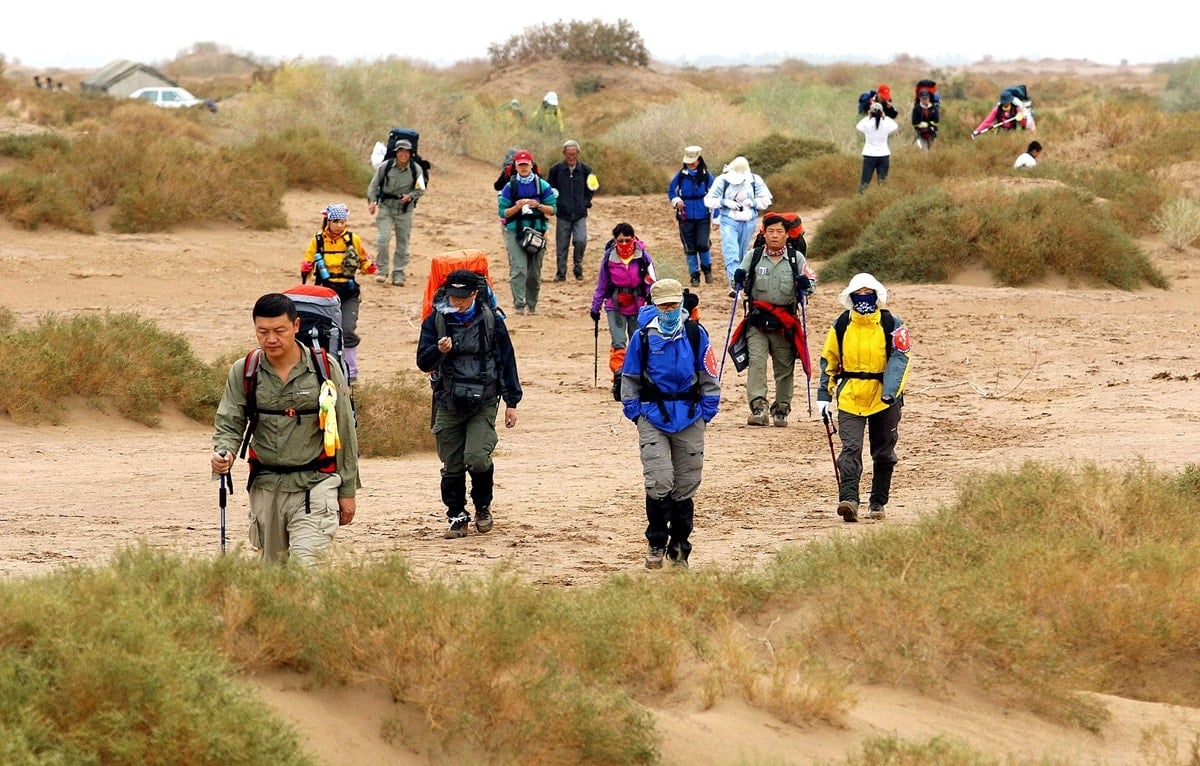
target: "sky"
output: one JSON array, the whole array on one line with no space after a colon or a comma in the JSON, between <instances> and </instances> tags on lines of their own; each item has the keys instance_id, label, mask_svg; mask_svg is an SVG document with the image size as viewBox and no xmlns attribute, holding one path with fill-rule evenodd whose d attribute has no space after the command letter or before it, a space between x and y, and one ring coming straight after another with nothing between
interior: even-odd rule
<instances>
[{"instance_id":1,"label":"sky","mask_svg":"<svg viewBox=\"0 0 1200 766\"><path fill-rule=\"evenodd\" d=\"M0 33L0 51L8 62L36 68L92 69L121 58L154 65L171 60L197 42L212 42L233 52L251 54L277 61L331 57L345 63L398 56L439 65L487 57L487 48L544 22L599 19L610 24L626 18L641 36L653 60L674 63L757 63L768 57L791 57L819 64L838 61L888 62L901 52L943 66L993 59L1084 59L1105 65L1156 63L1200 56L1200 43L1181 3L1145 0L1108 13L1103 5L1049 0L1039 3L983 4L975 0L931 4L870 0L813 3L760 1L747 6L724 2L691 6L706 12L684 10L684 4L623 0L576 4L459 2L380 3L363 1L268 3L257 0L206 0L194 3L62 0L52 5L53 18L21 19L21 13L37 13L29 3L9 10ZM740 9L730 20L724 9Z\"/></svg>"}]
</instances>

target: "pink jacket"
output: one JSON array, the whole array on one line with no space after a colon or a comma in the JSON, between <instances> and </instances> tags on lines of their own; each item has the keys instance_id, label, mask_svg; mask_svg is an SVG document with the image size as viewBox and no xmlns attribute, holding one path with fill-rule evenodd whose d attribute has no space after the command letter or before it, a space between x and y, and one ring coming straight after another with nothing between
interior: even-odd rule
<instances>
[{"instance_id":1,"label":"pink jacket","mask_svg":"<svg viewBox=\"0 0 1200 766\"><path fill-rule=\"evenodd\" d=\"M634 257L625 265L616 253L615 243L611 239L605 248L605 255L601 263L598 279L590 310L596 313L602 307L607 311L617 311L624 316L634 316L648 301L650 286L656 279L653 264L643 242L638 239Z\"/></svg>"}]
</instances>

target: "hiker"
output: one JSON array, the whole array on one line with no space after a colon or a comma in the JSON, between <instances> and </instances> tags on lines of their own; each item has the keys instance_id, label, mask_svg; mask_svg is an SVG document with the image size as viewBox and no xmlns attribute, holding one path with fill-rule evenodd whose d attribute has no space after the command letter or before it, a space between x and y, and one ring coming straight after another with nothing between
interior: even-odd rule
<instances>
[{"instance_id":1,"label":"hiker","mask_svg":"<svg viewBox=\"0 0 1200 766\"><path fill-rule=\"evenodd\" d=\"M871 105L866 116L857 123L856 129L864 135L863 161L859 189L860 194L865 192L873 176L877 174L879 184L885 184L890 166L890 149L888 143L889 135L900 128L894 119L885 115L882 104L876 103Z\"/></svg>"},{"instance_id":2,"label":"hiker","mask_svg":"<svg viewBox=\"0 0 1200 766\"><path fill-rule=\"evenodd\" d=\"M376 217L377 233L376 248L380 273L375 282L388 285L390 264L390 285L404 287L409 259L409 244L412 227L413 209L425 191L426 181L423 168L417 162L412 162L413 144L407 138L395 141L395 157L377 167L367 190L368 212ZM395 234L395 257L393 262L389 256L389 244L393 230Z\"/></svg>"},{"instance_id":3,"label":"hiker","mask_svg":"<svg viewBox=\"0 0 1200 766\"><path fill-rule=\"evenodd\" d=\"M443 536L448 539L467 537L471 517L466 510L467 495L466 474L470 473L476 532L483 534L491 531L494 476L493 452L497 443L496 421L501 397L505 403L504 424L507 429L517 426L517 407L522 398L514 351L503 315L478 297L486 284L482 276L464 268L450 272L434 302L434 311L421 323L416 360L420 370L432 374L434 416L432 426L441 465L441 498L447 509L448 526Z\"/></svg>"},{"instance_id":4,"label":"hiker","mask_svg":"<svg viewBox=\"0 0 1200 766\"><path fill-rule=\"evenodd\" d=\"M260 552L260 561L283 564L290 560L310 568L327 556L338 526L351 524L356 514L356 492L359 486L357 437L349 390L340 366L297 341L300 320L295 303L284 294L274 293L261 296L251 310L258 348L232 365L214 420L212 472L227 475L241 449L249 464L249 544ZM330 395L335 397L332 421L322 426L319 414ZM335 438L329 439L330 425L335 426Z\"/></svg>"},{"instance_id":5,"label":"hiker","mask_svg":"<svg viewBox=\"0 0 1200 766\"><path fill-rule=\"evenodd\" d=\"M539 131L548 132L556 127L557 132L560 136L564 129L564 125L559 104L558 95L554 90L546 93L540 105L532 115L534 125Z\"/></svg>"},{"instance_id":6,"label":"hiker","mask_svg":"<svg viewBox=\"0 0 1200 766\"><path fill-rule=\"evenodd\" d=\"M847 310L837 318L827 334L821 356L818 407L823 419L836 416L842 447L837 463L839 478L839 501L837 512L845 522L857 522L860 503L859 482L863 470L862 453L865 436L869 435L873 469L868 518L882 521L888 501L892 475L897 459L895 451L903 404L903 395L909 372L911 341L909 331L900 318L886 309L888 294L886 288L867 272L854 275L838 299Z\"/></svg>"},{"instance_id":7,"label":"hiker","mask_svg":"<svg viewBox=\"0 0 1200 766\"><path fill-rule=\"evenodd\" d=\"M325 208L323 228L310 241L300 266L301 278L305 283L310 273L314 278L315 284L331 288L337 293L341 303L341 325L345 360L348 372L348 382L352 386L358 382L358 348L361 339L356 332L361 302L361 290L355 274L375 274L378 270L358 234L348 231L348 205L336 203Z\"/></svg>"},{"instance_id":8,"label":"hiker","mask_svg":"<svg viewBox=\"0 0 1200 766\"><path fill-rule=\"evenodd\" d=\"M498 212L504 223L504 238L510 266L510 285L517 314L535 314L540 291L542 263L545 249L545 234L549 226L548 217L556 214L557 194L551 185L532 172L533 158L529 151L522 149L514 154L515 173L498 194Z\"/></svg>"},{"instance_id":9,"label":"hiker","mask_svg":"<svg viewBox=\"0 0 1200 766\"><path fill-rule=\"evenodd\" d=\"M632 225L623 221L612 229L612 238L606 245L589 314L595 324L599 322L601 307L606 312L611 341L609 365L613 380L612 392L615 401L620 401L621 373L629 337L638 330L638 313L648 303L651 286L656 278L652 260L643 241L639 240Z\"/></svg>"},{"instance_id":10,"label":"hiker","mask_svg":"<svg viewBox=\"0 0 1200 766\"><path fill-rule=\"evenodd\" d=\"M499 111L507 116L512 120L518 124L523 124L525 121L525 116L518 99L514 98L501 107Z\"/></svg>"},{"instance_id":11,"label":"hiker","mask_svg":"<svg viewBox=\"0 0 1200 766\"><path fill-rule=\"evenodd\" d=\"M808 267L805 256L788 244L787 221L780 213L767 213L763 221L763 245L750 251L735 273L735 286L746 293L747 310L740 325L730 337L731 349L743 337L749 365L746 388L750 412L747 425L786 427L792 405L796 360L801 359L808 372L807 340L798 305L814 291L814 276ZM769 358L773 369L775 396L774 403L769 402L766 372Z\"/></svg>"},{"instance_id":12,"label":"hiker","mask_svg":"<svg viewBox=\"0 0 1200 766\"><path fill-rule=\"evenodd\" d=\"M34 77L35 87L38 89L43 89L43 84L40 75L35 75Z\"/></svg>"},{"instance_id":13,"label":"hiker","mask_svg":"<svg viewBox=\"0 0 1200 766\"><path fill-rule=\"evenodd\" d=\"M924 88L918 90L911 118L912 125L917 135L916 143L919 148L925 150L932 149L937 134L940 117L940 107L933 99L933 92Z\"/></svg>"},{"instance_id":14,"label":"hiker","mask_svg":"<svg viewBox=\"0 0 1200 766\"><path fill-rule=\"evenodd\" d=\"M699 323L688 320L681 305L684 298L682 285L672 278L656 281L651 288L651 305L641 310L641 328L631 336L622 369L622 398L624 415L636 424L644 479L648 550L644 565L652 570L662 568L665 557L678 567L686 568L692 547L689 539L694 519L694 496L701 482L706 424L716 415L721 395L715 356L707 333Z\"/></svg>"},{"instance_id":15,"label":"hiker","mask_svg":"<svg viewBox=\"0 0 1200 766\"><path fill-rule=\"evenodd\" d=\"M1013 168L1017 169L1025 167L1035 167L1037 164L1037 159L1042 150L1042 145L1036 140L1029 143L1024 153L1020 154L1014 163Z\"/></svg>"},{"instance_id":16,"label":"hiker","mask_svg":"<svg viewBox=\"0 0 1200 766\"><path fill-rule=\"evenodd\" d=\"M707 208L720 212L720 228L723 260L730 289L729 298L735 297L734 274L744 256L750 249L756 231L758 212L770 206L772 202L772 195L760 176L751 172L749 164L745 157L738 156L732 161L715 180L704 201Z\"/></svg>"},{"instance_id":17,"label":"hiker","mask_svg":"<svg viewBox=\"0 0 1200 766\"><path fill-rule=\"evenodd\" d=\"M892 96L889 85L885 84L880 84L874 93L876 94L871 103L879 103L885 116L895 120L898 116L898 112L893 105Z\"/></svg>"},{"instance_id":18,"label":"hiker","mask_svg":"<svg viewBox=\"0 0 1200 766\"><path fill-rule=\"evenodd\" d=\"M997 104L971 134L973 138L994 129L1009 130L1023 129L1034 130L1035 126L1032 114L1021 100L1017 98L1011 90L1006 89L1001 95Z\"/></svg>"},{"instance_id":19,"label":"hiker","mask_svg":"<svg viewBox=\"0 0 1200 766\"><path fill-rule=\"evenodd\" d=\"M667 195L675 211L680 238L684 251L689 273L690 285L694 287L699 285L702 271L706 284L712 282L711 242L710 223L712 219L709 209L705 206L704 199L714 182L702 156L702 146L689 146L684 149L682 161L683 165L668 185Z\"/></svg>"},{"instance_id":20,"label":"hiker","mask_svg":"<svg viewBox=\"0 0 1200 766\"><path fill-rule=\"evenodd\" d=\"M594 193L592 171L591 167L579 160L580 146L576 140L567 140L563 145L562 151L564 159L549 168L546 181L556 190L557 200L555 241L556 249L556 270L555 281L566 281L566 274L568 249L573 246L573 274L577 281L583 280L583 259L587 241L587 217Z\"/></svg>"}]
</instances>

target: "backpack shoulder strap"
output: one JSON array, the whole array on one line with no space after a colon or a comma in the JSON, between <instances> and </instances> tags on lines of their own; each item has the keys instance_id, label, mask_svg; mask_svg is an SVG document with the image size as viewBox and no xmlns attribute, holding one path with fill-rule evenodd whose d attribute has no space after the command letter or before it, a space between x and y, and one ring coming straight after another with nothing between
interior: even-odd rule
<instances>
[{"instance_id":1,"label":"backpack shoulder strap","mask_svg":"<svg viewBox=\"0 0 1200 766\"><path fill-rule=\"evenodd\" d=\"M892 335L896 327L895 317L891 312L885 309L881 309L881 328L885 336L886 352L886 358L890 358L894 350L893 345ZM848 309L838 316L834 323L834 328L838 344L839 357L842 357L842 348L843 338L850 321L850 313Z\"/></svg>"},{"instance_id":2,"label":"backpack shoulder strap","mask_svg":"<svg viewBox=\"0 0 1200 766\"><path fill-rule=\"evenodd\" d=\"M753 247L750 266L746 274L746 284L744 290L746 297L750 299L755 278L757 266L760 261L764 251L764 246Z\"/></svg>"},{"instance_id":3,"label":"backpack shoulder strap","mask_svg":"<svg viewBox=\"0 0 1200 766\"><path fill-rule=\"evenodd\" d=\"M323 232L318 232L315 237L316 245L316 253L324 255L325 250L325 244L324 239Z\"/></svg>"},{"instance_id":4,"label":"backpack shoulder strap","mask_svg":"<svg viewBox=\"0 0 1200 766\"><path fill-rule=\"evenodd\" d=\"M836 319L833 326L835 331L838 347L839 358L843 355L842 352L843 339L850 320L849 310L845 310Z\"/></svg>"},{"instance_id":5,"label":"backpack shoulder strap","mask_svg":"<svg viewBox=\"0 0 1200 766\"><path fill-rule=\"evenodd\" d=\"M701 365L700 354L701 341L700 334L700 324L694 320L685 320L684 324L686 333L692 348L694 360L697 368Z\"/></svg>"},{"instance_id":6,"label":"backpack shoulder strap","mask_svg":"<svg viewBox=\"0 0 1200 766\"><path fill-rule=\"evenodd\" d=\"M239 451L239 456L245 459L251 438L256 429L258 418L258 413L256 396L257 376L261 361L262 349L257 347L248 352L244 360L243 383L243 389L246 399L245 413L247 419L242 441Z\"/></svg>"}]
</instances>

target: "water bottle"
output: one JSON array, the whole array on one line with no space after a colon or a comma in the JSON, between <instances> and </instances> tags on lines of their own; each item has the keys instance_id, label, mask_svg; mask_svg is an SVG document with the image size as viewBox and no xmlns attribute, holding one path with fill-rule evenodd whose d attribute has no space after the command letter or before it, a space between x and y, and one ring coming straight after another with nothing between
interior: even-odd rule
<instances>
[{"instance_id":1,"label":"water bottle","mask_svg":"<svg viewBox=\"0 0 1200 766\"><path fill-rule=\"evenodd\" d=\"M315 256L314 261L318 278L320 281L328 281L330 278L330 273L326 265L322 254L318 252Z\"/></svg>"}]
</instances>

